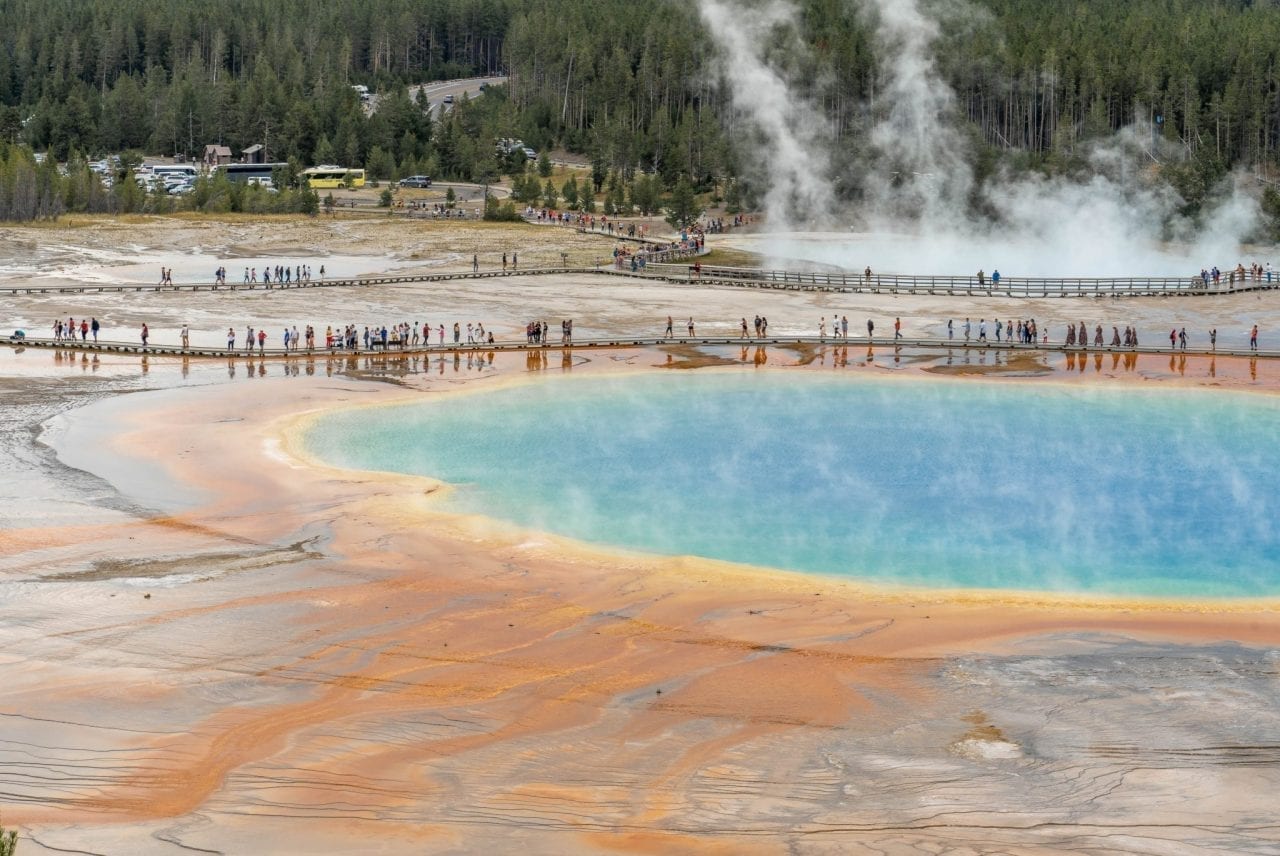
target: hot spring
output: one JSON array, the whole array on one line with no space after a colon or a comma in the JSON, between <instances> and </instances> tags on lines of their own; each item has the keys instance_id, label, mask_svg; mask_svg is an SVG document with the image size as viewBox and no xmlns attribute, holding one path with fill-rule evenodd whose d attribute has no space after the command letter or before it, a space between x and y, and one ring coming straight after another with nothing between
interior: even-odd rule
<instances>
[{"instance_id":1,"label":"hot spring","mask_svg":"<svg viewBox=\"0 0 1280 856\"><path fill-rule=\"evenodd\" d=\"M858 274L868 265L876 272L890 274L973 276L980 268L988 274L999 269L1004 277L1164 277L1177 278L1194 276L1203 268L1215 265L1226 268L1274 258L1274 247L1257 247L1245 253L1236 241L1210 237L1194 245L1169 244L1134 237L1116 228L1091 229L1086 234L1066 229L1026 235L1003 234L996 238L960 232L931 232L925 236L896 232L863 233L789 232L733 234L719 241L726 246L763 255L767 265L804 268L815 265L835 267Z\"/></svg>"},{"instance_id":2,"label":"hot spring","mask_svg":"<svg viewBox=\"0 0 1280 856\"><path fill-rule=\"evenodd\" d=\"M1274 445L1280 434L1280 400L1267 396L1216 391L834 377L797 373L698 372L644 375L624 378L548 379L488 392L423 398L421 403L330 414L308 430L307 451L340 467L431 476L453 485L443 510L480 514L602 545L903 585L1165 597L1254 597L1280 594L1280 464Z\"/></svg>"}]
</instances>

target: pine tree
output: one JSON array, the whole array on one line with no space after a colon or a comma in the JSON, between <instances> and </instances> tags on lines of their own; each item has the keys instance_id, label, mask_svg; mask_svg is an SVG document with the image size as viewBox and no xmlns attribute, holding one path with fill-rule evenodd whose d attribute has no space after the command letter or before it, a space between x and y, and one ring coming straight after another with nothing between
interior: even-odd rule
<instances>
[{"instance_id":1,"label":"pine tree","mask_svg":"<svg viewBox=\"0 0 1280 856\"><path fill-rule=\"evenodd\" d=\"M667 214L665 220L675 229L686 229L694 225L701 216L702 210L698 205L693 185L684 177L680 178L673 191L666 207Z\"/></svg>"}]
</instances>

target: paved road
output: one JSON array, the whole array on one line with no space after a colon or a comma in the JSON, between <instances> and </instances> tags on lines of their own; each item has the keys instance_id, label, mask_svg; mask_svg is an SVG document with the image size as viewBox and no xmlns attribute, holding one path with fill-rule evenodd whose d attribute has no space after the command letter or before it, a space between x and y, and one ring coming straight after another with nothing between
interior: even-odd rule
<instances>
[{"instance_id":1,"label":"paved road","mask_svg":"<svg viewBox=\"0 0 1280 856\"><path fill-rule=\"evenodd\" d=\"M504 76L489 77L440 82L410 87L409 92L411 98L416 99L420 90L429 98L432 118L439 119L441 110L447 112L451 105L444 104L443 100L450 95L459 100L464 94L469 98L476 98L480 93L480 85L504 85L508 79Z\"/></svg>"},{"instance_id":2,"label":"paved road","mask_svg":"<svg viewBox=\"0 0 1280 856\"><path fill-rule=\"evenodd\" d=\"M425 93L430 102L430 114L433 119L438 120L442 110L447 111L450 106L443 103L446 96L452 95L455 99L459 99L465 94L469 99L479 96L481 84L490 85L502 85L508 79L504 76L490 76L429 83L410 86L408 92L410 98L416 100L420 91ZM376 112L381 96L374 94L366 105L366 109L369 114Z\"/></svg>"}]
</instances>

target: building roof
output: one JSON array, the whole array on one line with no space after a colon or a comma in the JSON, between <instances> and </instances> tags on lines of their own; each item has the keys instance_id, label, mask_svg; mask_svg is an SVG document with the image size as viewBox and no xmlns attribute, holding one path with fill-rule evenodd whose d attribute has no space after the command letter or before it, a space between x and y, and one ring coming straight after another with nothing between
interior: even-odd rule
<instances>
[{"instance_id":1,"label":"building roof","mask_svg":"<svg viewBox=\"0 0 1280 856\"><path fill-rule=\"evenodd\" d=\"M264 148L262 144L255 144L243 150L242 149L242 154L252 154L256 153L260 151Z\"/></svg>"},{"instance_id":2,"label":"building roof","mask_svg":"<svg viewBox=\"0 0 1280 856\"><path fill-rule=\"evenodd\" d=\"M232 153L229 146L221 145L211 144L206 146L205 150L206 154L212 153L217 156L230 156Z\"/></svg>"}]
</instances>

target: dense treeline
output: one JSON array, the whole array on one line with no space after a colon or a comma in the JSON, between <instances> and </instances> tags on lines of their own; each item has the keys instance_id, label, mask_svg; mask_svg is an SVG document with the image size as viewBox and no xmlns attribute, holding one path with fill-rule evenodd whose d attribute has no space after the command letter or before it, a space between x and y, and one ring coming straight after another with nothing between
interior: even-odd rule
<instances>
[{"instance_id":1,"label":"dense treeline","mask_svg":"<svg viewBox=\"0 0 1280 856\"><path fill-rule=\"evenodd\" d=\"M183 0L0 0L0 103L8 107L0 119L0 135L11 139L21 134L33 147L64 157L73 148L96 152L141 148L152 153L198 155L206 143L223 143L236 150L265 141L274 156L310 159L323 138L353 162L367 153L366 118L350 84L364 83L372 89L395 88L403 83L494 72L502 65L503 36L510 20L510 0L240 0L236 2L190 3ZM402 135L403 116L390 116L368 135Z\"/></svg>"},{"instance_id":2,"label":"dense treeline","mask_svg":"<svg viewBox=\"0 0 1280 856\"><path fill-rule=\"evenodd\" d=\"M592 157L597 192L613 186L620 201L638 174L654 173L665 191L685 175L701 187L741 195L733 176L746 173L742 127L730 106L695 4L674 2L515 0L241 0L197 4L171 0L0 0L0 140L25 143L56 158L130 150L198 156L208 142L239 148L264 142L270 159L364 165L376 179L415 172L480 181L516 169L493 152L494 137L520 137L538 149L557 144ZM956 95L955 110L979 167L1007 151L1020 169L1069 170L1085 144L1136 122L1151 123L1153 153L1191 206L1233 165L1271 165L1280 145L1280 7L1272 0L973 0L971 7L934 3L943 21L935 62ZM788 57L793 79L829 117L847 163L856 163L878 114L873 105L883 83L883 59L898 46L881 43L872 18L854 0L797 0L806 51ZM509 71L509 86L456 109L436 126L407 92L412 82ZM359 82L380 93L379 108L370 115L350 86Z\"/></svg>"}]
</instances>

